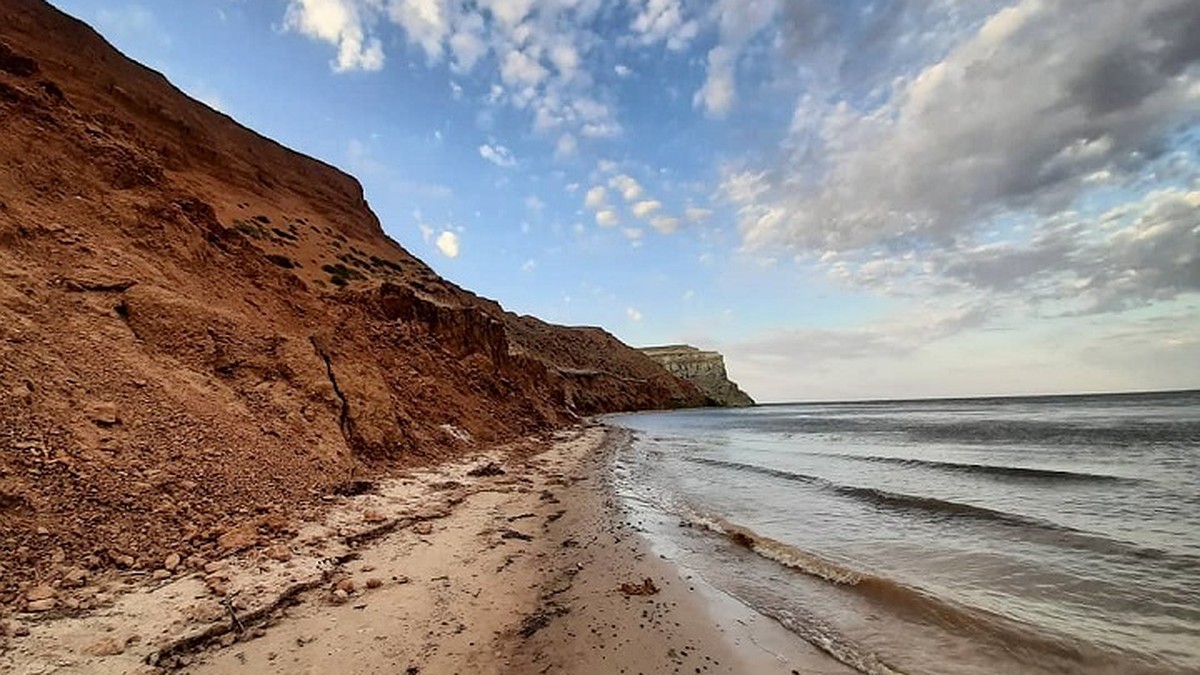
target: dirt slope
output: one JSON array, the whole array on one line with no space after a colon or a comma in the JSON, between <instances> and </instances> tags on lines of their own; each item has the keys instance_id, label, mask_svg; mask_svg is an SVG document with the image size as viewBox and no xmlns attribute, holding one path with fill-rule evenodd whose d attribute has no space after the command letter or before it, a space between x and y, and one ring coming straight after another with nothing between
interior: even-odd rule
<instances>
[{"instance_id":1,"label":"dirt slope","mask_svg":"<svg viewBox=\"0 0 1200 675\"><path fill-rule=\"evenodd\" d=\"M352 477L450 457L488 443L561 425L587 413L701 404L700 393L600 329L566 329L512 314L445 281L385 236L354 178L267 140L179 92L158 74L125 58L85 25L36 0L0 0L0 532L0 602L18 603L32 583L60 583L69 572L113 565L155 569L168 553L207 556L253 544L286 527L286 516Z\"/></svg>"}]
</instances>

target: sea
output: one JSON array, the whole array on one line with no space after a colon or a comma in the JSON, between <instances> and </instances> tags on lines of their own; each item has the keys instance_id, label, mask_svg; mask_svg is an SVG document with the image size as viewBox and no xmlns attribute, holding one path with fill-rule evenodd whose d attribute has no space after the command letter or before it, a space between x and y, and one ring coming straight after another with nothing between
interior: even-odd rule
<instances>
[{"instance_id":1,"label":"sea","mask_svg":"<svg viewBox=\"0 0 1200 675\"><path fill-rule=\"evenodd\" d=\"M615 482L621 503L663 557L682 565L712 587L776 621L838 661L862 673L954 674L997 673L1200 673L1200 391L1167 393L766 405L742 409L709 409L611 416L606 421L627 430L630 441L616 454Z\"/></svg>"}]
</instances>

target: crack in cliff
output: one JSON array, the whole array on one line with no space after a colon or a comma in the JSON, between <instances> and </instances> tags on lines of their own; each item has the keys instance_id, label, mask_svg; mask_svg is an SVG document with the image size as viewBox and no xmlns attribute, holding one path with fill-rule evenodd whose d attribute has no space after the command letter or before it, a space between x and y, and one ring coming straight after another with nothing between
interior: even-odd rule
<instances>
[{"instance_id":1,"label":"crack in cliff","mask_svg":"<svg viewBox=\"0 0 1200 675\"><path fill-rule=\"evenodd\" d=\"M316 353L323 361L326 369L326 373L334 392L340 403L339 426L348 447L353 450L352 435L352 425L349 402L339 386L332 364L332 359L327 350L315 335L310 337L310 341Z\"/></svg>"}]
</instances>

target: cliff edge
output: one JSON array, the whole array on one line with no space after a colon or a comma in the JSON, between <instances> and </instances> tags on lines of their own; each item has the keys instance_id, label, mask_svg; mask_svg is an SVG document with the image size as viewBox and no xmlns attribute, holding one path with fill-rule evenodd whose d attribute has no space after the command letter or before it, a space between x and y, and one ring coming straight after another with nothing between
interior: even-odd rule
<instances>
[{"instance_id":1,"label":"cliff edge","mask_svg":"<svg viewBox=\"0 0 1200 675\"><path fill-rule=\"evenodd\" d=\"M667 345L669 346L645 347L639 350L658 363L675 376L695 384L712 405L724 407L743 407L756 405L754 401L733 382L728 378L723 356L716 351L704 351L689 345Z\"/></svg>"},{"instance_id":2,"label":"cliff edge","mask_svg":"<svg viewBox=\"0 0 1200 675\"><path fill-rule=\"evenodd\" d=\"M186 96L159 74L124 57L90 28L39 0L0 0L0 409L0 603L21 602L31 584L58 584L100 567L159 570L168 554L193 564L260 543L287 527L288 516L366 475L454 457L597 413L701 405L703 394L599 328L563 328L512 313L443 279L385 235L355 179L317 160L293 152Z\"/></svg>"}]
</instances>

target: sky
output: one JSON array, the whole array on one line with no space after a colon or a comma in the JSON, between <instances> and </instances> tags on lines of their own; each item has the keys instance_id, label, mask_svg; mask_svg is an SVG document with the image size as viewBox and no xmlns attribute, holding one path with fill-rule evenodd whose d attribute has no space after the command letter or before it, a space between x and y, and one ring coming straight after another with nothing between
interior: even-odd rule
<instances>
[{"instance_id":1,"label":"sky","mask_svg":"<svg viewBox=\"0 0 1200 675\"><path fill-rule=\"evenodd\" d=\"M1200 388L1200 2L1185 0L63 0L53 4L90 23L124 53L166 74L179 88L255 130L357 176L388 234L447 278L515 311L570 325L600 325L634 346L683 342L724 352L731 377L760 402Z\"/></svg>"}]
</instances>

